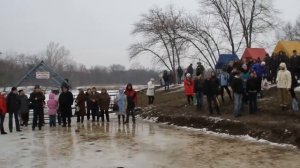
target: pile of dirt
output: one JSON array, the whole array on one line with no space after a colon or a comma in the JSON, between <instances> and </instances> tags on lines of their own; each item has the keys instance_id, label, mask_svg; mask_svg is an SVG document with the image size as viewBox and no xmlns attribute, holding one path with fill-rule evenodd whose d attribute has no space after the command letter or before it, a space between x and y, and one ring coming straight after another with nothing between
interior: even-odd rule
<instances>
[{"instance_id":1,"label":"pile of dirt","mask_svg":"<svg viewBox=\"0 0 300 168\"><path fill-rule=\"evenodd\" d=\"M196 128L205 128L210 131L221 133L227 133L233 135L248 135L254 138L267 140L273 142L291 144L300 147L300 113L294 112L292 110L282 111L279 106L279 99L276 88L271 89L263 92L264 97L258 101L259 112L253 116L248 113L248 105L245 104L243 110L242 117L236 118L233 117L233 103L225 97L225 103L221 103L221 115L209 115L207 107L200 111L197 110L195 106L188 106L187 103L186 98L181 88L175 87L177 88L167 92L157 92L155 98L155 105L147 106L147 98L143 92L139 93L139 99L140 97L139 105L141 109L139 113L142 118L157 118L157 122L166 123L182 126L186 126ZM205 100L204 103L206 105Z\"/></svg>"}]
</instances>

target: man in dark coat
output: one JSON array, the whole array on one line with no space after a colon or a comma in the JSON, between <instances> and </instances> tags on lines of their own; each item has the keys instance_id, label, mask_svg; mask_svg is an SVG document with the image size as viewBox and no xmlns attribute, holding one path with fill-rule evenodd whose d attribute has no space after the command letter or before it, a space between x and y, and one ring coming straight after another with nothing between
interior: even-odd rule
<instances>
[{"instance_id":1,"label":"man in dark coat","mask_svg":"<svg viewBox=\"0 0 300 168\"><path fill-rule=\"evenodd\" d=\"M163 73L163 78L165 86L165 91L169 90L170 80L170 76L167 70L166 69Z\"/></svg>"},{"instance_id":2,"label":"man in dark coat","mask_svg":"<svg viewBox=\"0 0 300 168\"><path fill-rule=\"evenodd\" d=\"M19 92L20 106L19 111L21 126L26 126L26 127L28 126L29 116L29 100L27 96L24 91L25 90L19 90Z\"/></svg>"},{"instance_id":3,"label":"man in dark coat","mask_svg":"<svg viewBox=\"0 0 300 168\"><path fill-rule=\"evenodd\" d=\"M178 82L178 84L181 84L182 80L183 72L182 68L179 66L177 70Z\"/></svg>"},{"instance_id":4,"label":"man in dark coat","mask_svg":"<svg viewBox=\"0 0 300 168\"><path fill-rule=\"evenodd\" d=\"M257 111L257 95L259 88L259 84L258 80L254 71L253 70L250 74L250 78L247 80L246 89L248 94L249 104L249 113L252 114L256 113Z\"/></svg>"},{"instance_id":5,"label":"man in dark coat","mask_svg":"<svg viewBox=\"0 0 300 168\"><path fill-rule=\"evenodd\" d=\"M203 73L205 69L203 65L202 66L201 62L198 62L197 65L196 72L196 76L203 75Z\"/></svg>"},{"instance_id":6,"label":"man in dark coat","mask_svg":"<svg viewBox=\"0 0 300 168\"><path fill-rule=\"evenodd\" d=\"M187 69L186 73L192 74L190 75L193 76L194 68L193 70L193 66L194 65L190 64Z\"/></svg>"},{"instance_id":7,"label":"man in dark coat","mask_svg":"<svg viewBox=\"0 0 300 168\"><path fill-rule=\"evenodd\" d=\"M21 131L20 128L18 112L20 107L20 100L18 94L17 88L15 87L13 87L7 97L7 109L9 113L9 129L11 133L13 129L13 117L14 115L16 127L16 131L19 132Z\"/></svg>"},{"instance_id":8,"label":"man in dark coat","mask_svg":"<svg viewBox=\"0 0 300 168\"><path fill-rule=\"evenodd\" d=\"M242 96L244 91L243 84L243 79L242 81L240 71L237 71L235 74L235 75L231 84L231 87L233 91L234 95L234 115L235 117L239 117L241 115L242 101Z\"/></svg>"},{"instance_id":9,"label":"man in dark coat","mask_svg":"<svg viewBox=\"0 0 300 168\"><path fill-rule=\"evenodd\" d=\"M71 127L72 108L71 106L72 106L74 100L73 95L69 90L70 89L66 86L63 86L62 88L62 92L59 97L59 111L61 112L63 123L63 127L66 127L67 123L67 119L68 121L68 127Z\"/></svg>"},{"instance_id":10,"label":"man in dark coat","mask_svg":"<svg viewBox=\"0 0 300 168\"><path fill-rule=\"evenodd\" d=\"M40 131L42 127L44 122L44 113L45 97L39 85L36 85L33 92L30 94L29 101L33 109L33 119L32 130L35 130L35 127L38 126Z\"/></svg>"},{"instance_id":11,"label":"man in dark coat","mask_svg":"<svg viewBox=\"0 0 300 168\"><path fill-rule=\"evenodd\" d=\"M294 49L293 54L290 59L290 67L292 74L294 74L297 78L298 80L300 76L300 71L299 73L300 67L300 56L297 55L297 51L295 50Z\"/></svg>"},{"instance_id":12,"label":"man in dark coat","mask_svg":"<svg viewBox=\"0 0 300 168\"><path fill-rule=\"evenodd\" d=\"M104 115L105 113L106 121L109 122L109 113L108 109L109 111L110 102L110 98L109 94L108 94L106 89L102 88L104 89L101 89L101 93L99 95L99 104L101 112L101 121L104 122Z\"/></svg>"},{"instance_id":13,"label":"man in dark coat","mask_svg":"<svg viewBox=\"0 0 300 168\"><path fill-rule=\"evenodd\" d=\"M207 97L207 101L210 115L213 114L213 110L212 103L214 103L215 108L217 112L217 114L220 114L220 109L218 103L217 96L219 87L219 83L214 72L212 72L211 75L206 74L206 80L204 82L203 87L204 93Z\"/></svg>"}]
</instances>

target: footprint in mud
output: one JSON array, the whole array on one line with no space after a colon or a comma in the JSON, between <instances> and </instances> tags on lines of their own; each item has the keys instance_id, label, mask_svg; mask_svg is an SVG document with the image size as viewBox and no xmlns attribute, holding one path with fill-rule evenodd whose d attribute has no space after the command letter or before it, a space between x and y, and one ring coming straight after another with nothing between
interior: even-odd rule
<instances>
[{"instance_id":1,"label":"footprint in mud","mask_svg":"<svg viewBox=\"0 0 300 168\"><path fill-rule=\"evenodd\" d=\"M102 152L102 150L96 150L96 152Z\"/></svg>"},{"instance_id":2,"label":"footprint in mud","mask_svg":"<svg viewBox=\"0 0 300 168\"><path fill-rule=\"evenodd\" d=\"M90 145L95 145L95 143L91 143Z\"/></svg>"},{"instance_id":3,"label":"footprint in mud","mask_svg":"<svg viewBox=\"0 0 300 168\"><path fill-rule=\"evenodd\" d=\"M20 138L22 140L28 139L24 137Z\"/></svg>"},{"instance_id":4,"label":"footprint in mud","mask_svg":"<svg viewBox=\"0 0 300 168\"><path fill-rule=\"evenodd\" d=\"M24 149L21 149L25 151L30 149L26 148L23 148Z\"/></svg>"}]
</instances>

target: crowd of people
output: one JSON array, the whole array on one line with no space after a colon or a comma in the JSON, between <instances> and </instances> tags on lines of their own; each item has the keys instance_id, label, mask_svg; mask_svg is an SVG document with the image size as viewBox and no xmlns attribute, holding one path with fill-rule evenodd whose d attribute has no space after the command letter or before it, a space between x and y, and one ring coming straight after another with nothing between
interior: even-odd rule
<instances>
[{"instance_id":1,"label":"crowd of people","mask_svg":"<svg viewBox=\"0 0 300 168\"><path fill-rule=\"evenodd\" d=\"M9 131L13 133L13 117L15 122L16 131L21 133L21 126L27 127L29 120L29 113L32 108L33 112L32 127L33 132L38 127L40 131L45 124L44 114L44 109L48 109L49 121L49 127L56 127L56 122L63 127L71 127L72 107L72 106L75 101L75 112L74 114L77 118L77 123L83 123L86 115L87 120L92 120L92 122L99 122L101 117L102 122L106 121L109 122L109 110L111 102L111 98L106 89L102 88L100 94L95 87L84 92L84 89L79 89L79 93L75 99L68 85L62 84L60 94L58 90L52 90L46 103L45 93L38 84L35 86L33 91L29 97L25 94L24 90L19 90L15 87L13 87L6 97L6 92L1 92L0 97L0 117L1 134L7 134L4 129L4 122L6 113L9 113ZM113 110L117 113L119 124L124 123L124 124L129 123L129 116L132 116L132 122L135 123L135 109L137 98L137 92L133 89L132 84L128 84L125 90L120 88L114 102ZM154 100L153 96L152 103ZM154 93L154 86L153 91Z\"/></svg>"},{"instance_id":2,"label":"crowd of people","mask_svg":"<svg viewBox=\"0 0 300 168\"><path fill-rule=\"evenodd\" d=\"M280 106L283 112L287 110L290 103L288 95L290 95L296 107L298 103L294 89L298 86L298 82L300 75L300 56L297 55L297 51L293 50L293 56L287 57L285 53L281 51L278 55L274 54L270 56L267 54L264 60L256 59L257 60L247 59L232 62L229 64L224 66L221 71L213 71L209 72L204 70L194 75L193 71L187 69L184 81L184 87L188 105L196 104L198 110L201 110L203 106L203 98L206 94L209 114L213 114L215 110L216 114L220 114L220 101L217 97L221 97L222 103L224 103L224 89L227 92L229 101L233 101L233 113L235 117L241 116L244 104L248 104L250 114L254 114L258 112L257 99L263 97L263 93L262 90L267 89L271 83L276 84L277 86L280 97ZM194 97L197 100L193 100Z\"/></svg>"}]
</instances>

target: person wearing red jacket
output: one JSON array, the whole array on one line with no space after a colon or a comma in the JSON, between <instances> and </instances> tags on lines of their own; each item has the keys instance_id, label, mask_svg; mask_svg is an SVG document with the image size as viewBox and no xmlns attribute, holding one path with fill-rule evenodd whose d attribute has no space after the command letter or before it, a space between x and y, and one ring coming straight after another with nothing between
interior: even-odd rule
<instances>
[{"instance_id":1,"label":"person wearing red jacket","mask_svg":"<svg viewBox=\"0 0 300 168\"><path fill-rule=\"evenodd\" d=\"M188 105L193 105L193 101L194 89L194 80L193 82L191 74L187 73L186 75L186 79L184 81L184 90L187 97Z\"/></svg>"},{"instance_id":2,"label":"person wearing red jacket","mask_svg":"<svg viewBox=\"0 0 300 168\"><path fill-rule=\"evenodd\" d=\"M3 127L4 123L5 115L7 111L7 108L5 94L7 93L3 92L1 93L0 94L0 120L1 134L7 134L4 130L4 125Z\"/></svg>"},{"instance_id":3,"label":"person wearing red jacket","mask_svg":"<svg viewBox=\"0 0 300 168\"><path fill-rule=\"evenodd\" d=\"M133 88L131 83L129 83L126 88L125 93L125 94L127 98L127 106L126 115L126 119L125 123L129 123L129 116L131 113L132 117L132 122L135 123L135 109L134 111L137 101L137 94L135 90Z\"/></svg>"}]
</instances>

